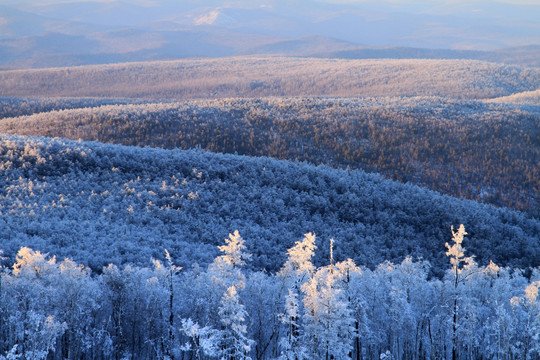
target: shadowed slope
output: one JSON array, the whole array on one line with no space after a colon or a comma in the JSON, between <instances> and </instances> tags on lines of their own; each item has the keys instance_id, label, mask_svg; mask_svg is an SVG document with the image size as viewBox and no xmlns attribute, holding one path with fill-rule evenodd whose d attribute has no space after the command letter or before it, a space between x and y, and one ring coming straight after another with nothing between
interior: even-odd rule
<instances>
[{"instance_id":1,"label":"shadowed slope","mask_svg":"<svg viewBox=\"0 0 540 360\"><path fill-rule=\"evenodd\" d=\"M467 248L483 265L491 259L500 265L535 266L540 265L540 222L519 213L444 196L413 186L396 183L359 171L348 171L262 158L253 158L196 151L164 150L0 135L0 181L5 185L0 192L0 240L7 255L12 256L23 245L89 264L96 269L109 262L143 264L166 248L177 255L177 260L186 266L196 261L206 264L215 257L217 244L233 229L239 229L253 254L252 267L275 270L283 263L286 250L307 231L314 231L320 240L317 263L327 263L328 253L327 239L336 239L334 255L337 260L352 257L359 264L374 266L384 260L398 261L407 255L422 256L433 264L436 275L448 267L443 245L450 237L450 225L464 223L470 235Z\"/></svg>"}]
</instances>

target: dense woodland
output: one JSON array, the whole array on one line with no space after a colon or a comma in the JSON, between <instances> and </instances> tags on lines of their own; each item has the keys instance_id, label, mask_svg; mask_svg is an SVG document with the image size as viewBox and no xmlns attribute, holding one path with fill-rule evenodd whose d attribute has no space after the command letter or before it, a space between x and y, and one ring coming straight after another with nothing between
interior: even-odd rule
<instances>
[{"instance_id":1,"label":"dense woodland","mask_svg":"<svg viewBox=\"0 0 540 360\"><path fill-rule=\"evenodd\" d=\"M253 56L210 59L193 59L59 68L0 71L0 96L29 97L86 97L168 99L281 96L440 96L463 99L484 99L505 96L524 91L533 91L540 88L540 68L526 68L469 60L426 60L410 59L392 60L386 59L364 60L293 58L270 56Z\"/></svg>"},{"instance_id":2,"label":"dense woodland","mask_svg":"<svg viewBox=\"0 0 540 360\"><path fill-rule=\"evenodd\" d=\"M525 268L540 266L540 221L523 213L453 198L411 185L395 182L357 170L336 170L329 167L262 158L215 154L198 150L168 150L0 135L0 182L5 185L0 189L0 242L7 257L12 261L21 246L70 258L97 271L109 263L143 266L152 257L161 259L163 247L174 253L177 264L187 267L196 262L205 267L216 255L216 245L233 229L238 229L249 242L248 249L253 254L250 269L276 271L285 260L286 250L307 231L314 232L325 244L333 237L336 245L335 256L341 259L352 258L356 263L373 268L386 260L398 263L408 256L429 260L432 265L429 274L441 277L447 267L447 260L442 251L451 225L464 223L470 235L468 247L482 266L492 260L502 266ZM327 246L320 244L320 256L313 258L316 265L324 264L329 255Z\"/></svg>"},{"instance_id":3,"label":"dense woodland","mask_svg":"<svg viewBox=\"0 0 540 360\"><path fill-rule=\"evenodd\" d=\"M467 241L465 228L461 225L446 244L447 268L442 279L428 279L429 263L408 258L397 264L385 262L372 269L357 265L350 259L342 260L331 252L325 266L314 267L312 260L317 248L315 235L308 233L287 250L285 262L277 273L246 271L245 266L252 259L244 240L236 230L219 246L220 254L206 267L196 265L183 269L175 265L174 254L165 250L165 261L153 260L153 267L107 265L97 274L69 259L59 260L26 247L21 248L12 267L0 271L0 359L281 359L285 360L354 359L511 359L540 360L540 272L536 269L528 280L521 271L496 265L478 266L465 247Z\"/></svg>"},{"instance_id":4,"label":"dense woodland","mask_svg":"<svg viewBox=\"0 0 540 360\"><path fill-rule=\"evenodd\" d=\"M15 117L28 115L59 110L76 109L97 107L105 105L118 105L125 104L144 103L144 101L131 100L127 99L114 99L92 98L0 98L0 119L11 117Z\"/></svg>"},{"instance_id":5,"label":"dense woodland","mask_svg":"<svg viewBox=\"0 0 540 360\"><path fill-rule=\"evenodd\" d=\"M210 151L322 163L341 168L349 167L378 173L394 180L416 184L450 195L526 211L538 217L540 209L540 106L506 105L428 97L408 98L341 98L235 99L107 106L98 106L99 100L82 99L28 100L8 98L0 99L4 119L0 120L0 132L98 141L131 145L189 149L199 147ZM36 115L22 117L15 116L32 113ZM83 109L66 110L78 106Z\"/></svg>"}]
</instances>

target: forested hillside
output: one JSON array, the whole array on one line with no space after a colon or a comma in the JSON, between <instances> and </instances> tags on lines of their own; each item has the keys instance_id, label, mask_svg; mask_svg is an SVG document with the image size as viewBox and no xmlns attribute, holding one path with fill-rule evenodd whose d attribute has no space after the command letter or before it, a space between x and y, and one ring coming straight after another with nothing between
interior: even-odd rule
<instances>
[{"instance_id":1,"label":"forested hillside","mask_svg":"<svg viewBox=\"0 0 540 360\"><path fill-rule=\"evenodd\" d=\"M60 110L75 109L98 107L105 105L118 105L125 104L144 103L149 101L139 101L131 99L114 99L92 98L0 98L0 119L10 117L15 117L35 114L40 113Z\"/></svg>"},{"instance_id":2,"label":"forested hillside","mask_svg":"<svg viewBox=\"0 0 540 360\"><path fill-rule=\"evenodd\" d=\"M252 56L211 59L196 59L43 69L0 71L0 96L85 97L172 99L203 98L282 96L441 96L464 99L482 99L504 96L519 92L537 90L540 86L540 68L525 68L468 60L390 60L386 59L366 60L296 58Z\"/></svg>"},{"instance_id":3,"label":"forested hillside","mask_svg":"<svg viewBox=\"0 0 540 360\"><path fill-rule=\"evenodd\" d=\"M309 98L285 99L281 98L258 100L238 99L92 107L70 110L47 111L72 107L100 105L100 100L26 100L5 98L0 100L5 116L37 112L31 116L0 119L0 132L28 135L90 140L131 145L189 149L199 147L209 151L322 163L341 168L350 167L378 173L401 182L409 182L450 195L517 209L540 216L540 168L537 161L540 156L540 106L516 106L428 97L410 98L339 98L323 99Z\"/></svg>"},{"instance_id":4,"label":"forested hillside","mask_svg":"<svg viewBox=\"0 0 540 360\"><path fill-rule=\"evenodd\" d=\"M413 47L378 47L380 48L359 47L355 49L324 50L313 56L328 58L355 59L461 59L478 60L497 63L501 63L529 67L540 67L540 46L536 45L529 46L511 47L492 51L470 50L440 49L412 48Z\"/></svg>"},{"instance_id":5,"label":"forested hillside","mask_svg":"<svg viewBox=\"0 0 540 360\"><path fill-rule=\"evenodd\" d=\"M528 91L520 93L513 94L508 96L485 100L486 102L499 103L517 104L530 105L540 105L540 89L533 91Z\"/></svg>"},{"instance_id":6,"label":"forested hillside","mask_svg":"<svg viewBox=\"0 0 540 360\"><path fill-rule=\"evenodd\" d=\"M311 230L319 237L320 252L314 263L323 265L328 257L328 241L332 236L335 240L334 256L338 259L353 258L357 264L373 267L385 260L400 262L407 256L422 257L433 264L432 273L439 276L448 266L443 250L451 225L465 224L470 237L468 248L480 264L487 264L490 259L503 266L532 267L540 265L540 222L521 213L448 197L410 185L390 181L361 171L337 170L327 167L262 158L222 155L199 151L166 150L0 135L0 180L4 185L0 191L0 243L11 260L21 245L69 258L98 270L107 263L145 265L150 257L160 258L164 247L174 253L179 264L187 267L196 262L205 266L217 255L215 246L232 229L238 229L248 241L248 248L253 254L250 268L276 270L283 264L286 251L301 235Z\"/></svg>"}]
</instances>

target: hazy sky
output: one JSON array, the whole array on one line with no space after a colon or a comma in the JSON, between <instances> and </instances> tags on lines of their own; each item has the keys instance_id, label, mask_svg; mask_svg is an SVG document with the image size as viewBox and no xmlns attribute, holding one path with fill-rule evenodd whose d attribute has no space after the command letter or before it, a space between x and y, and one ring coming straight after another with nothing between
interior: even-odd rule
<instances>
[{"instance_id":1,"label":"hazy sky","mask_svg":"<svg viewBox=\"0 0 540 360\"><path fill-rule=\"evenodd\" d=\"M211 30L224 29L243 34L247 33L289 39L315 35L342 40L366 46L410 46L417 47L485 50L511 46L521 46L540 43L540 24L538 20L540 0L0 0L0 4L11 4L19 9L38 16L31 25L24 17L3 20L0 13L0 37L33 36L54 33L87 36L114 29L131 28L146 33L153 32L153 38L160 38L158 31L176 31L190 29L198 31L205 26L212 26ZM142 39L127 39L123 43L144 43ZM65 23L54 23L47 20L54 19ZM96 41L96 35L89 38L89 42ZM60 6L39 6L56 3ZM67 3L73 2L74 6L63 6ZM51 44L42 44L45 49ZM116 47L109 44L105 48ZM78 5L85 2L90 5Z\"/></svg>"},{"instance_id":2,"label":"hazy sky","mask_svg":"<svg viewBox=\"0 0 540 360\"><path fill-rule=\"evenodd\" d=\"M493 0L487 1L483 0L383 0L387 2L399 4L403 6L408 4L415 5L424 5L447 4L463 2L470 3L484 3L487 7ZM19 3L32 4L43 4L69 2L110 2L121 1L119 0L0 0L0 4L15 4ZM353 4L356 3L378 3L382 0L312 0L316 1L332 3ZM540 0L497 0L496 2L511 4L534 5L540 5ZM123 0L128 2L142 4L156 4L173 1L171 0ZM204 4L205 0L199 0L200 4ZM252 4L252 1L245 1ZM292 1L290 0L281 0L284 1ZM182 0L174 0L178 2Z\"/></svg>"}]
</instances>

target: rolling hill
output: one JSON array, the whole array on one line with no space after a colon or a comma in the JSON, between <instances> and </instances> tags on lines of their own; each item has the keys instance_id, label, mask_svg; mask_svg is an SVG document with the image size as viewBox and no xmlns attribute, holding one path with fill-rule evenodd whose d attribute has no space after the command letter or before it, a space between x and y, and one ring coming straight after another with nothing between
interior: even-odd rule
<instances>
[{"instance_id":1,"label":"rolling hill","mask_svg":"<svg viewBox=\"0 0 540 360\"><path fill-rule=\"evenodd\" d=\"M385 260L399 261L408 255L430 259L433 274L440 275L447 267L444 244L450 237L449 226L464 223L469 234L467 249L484 265L491 259L498 264L523 267L540 265L540 222L521 213L457 199L413 186L390 181L360 171L338 170L327 167L269 159L217 154L195 150L189 151L131 147L64 140L0 135L0 181L5 185L0 191L0 238L3 250L12 258L22 245L66 257L98 269L109 263L147 264L149 257L159 257L164 247L175 253L181 265L208 264L216 255L216 244L235 228L241 231L254 258L250 266L256 269L276 270L283 263L286 250L307 231L313 231L320 238L318 264L328 257L328 239L332 237L336 240L334 256L338 259L352 258L359 264L373 267Z\"/></svg>"},{"instance_id":2,"label":"rolling hill","mask_svg":"<svg viewBox=\"0 0 540 360\"><path fill-rule=\"evenodd\" d=\"M537 90L540 86L540 69L500 65L478 61L458 60L355 60L329 59L293 58L266 56L253 56L210 59L197 59L59 68L0 71L0 96L29 97L87 97L169 99L237 97L290 96L439 96L466 99L484 99L510 95L519 92Z\"/></svg>"},{"instance_id":3,"label":"rolling hill","mask_svg":"<svg viewBox=\"0 0 540 360\"><path fill-rule=\"evenodd\" d=\"M520 93L513 94L508 96L502 97L486 100L486 102L495 103L519 104L524 105L536 105L536 106L540 105L540 89L535 91L528 91Z\"/></svg>"},{"instance_id":4,"label":"rolling hill","mask_svg":"<svg viewBox=\"0 0 540 360\"><path fill-rule=\"evenodd\" d=\"M540 153L538 143L540 106L515 106L429 97L410 98L342 98L320 99L313 98L235 99L187 101L177 103L113 104L109 101L82 99L46 100L0 99L5 118L0 120L0 132L15 134L89 140L130 145L188 149L198 147L215 152L232 153L254 156L269 156L280 159L300 160L331 165L340 168L349 167L379 173L394 180L412 183L450 195L517 209L539 216L540 173L536 162Z\"/></svg>"},{"instance_id":5,"label":"rolling hill","mask_svg":"<svg viewBox=\"0 0 540 360\"><path fill-rule=\"evenodd\" d=\"M315 57L330 58L355 59L461 59L477 60L497 63L510 64L527 67L540 67L540 46L536 45L528 45L530 46L512 47L488 51L474 50L436 49L405 47L360 47L345 49L331 51L327 49L321 52L315 52L315 48L311 51L310 55Z\"/></svg>"}]
</instances>

